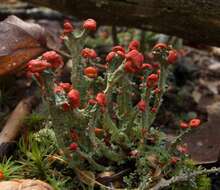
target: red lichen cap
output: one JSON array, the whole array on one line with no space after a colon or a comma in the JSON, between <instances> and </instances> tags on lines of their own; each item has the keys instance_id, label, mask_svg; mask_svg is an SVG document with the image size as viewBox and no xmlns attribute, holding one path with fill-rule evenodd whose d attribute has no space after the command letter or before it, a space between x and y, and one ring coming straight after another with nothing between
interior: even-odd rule
<instances>
[{"instance_id":1,"label":"red lichen cap","mask_svg":"<svg viewBox=\"0 0 220 190\"><path fill-rule=\"evenodd\" d=\"M70 109L70 105L67 103L63 103L62 106L62 110L65 112L69 110Z\"/></svg>"},{"instance_id":2,"label":"red lichen cap","mask_svg":"<svg viewBox=\"0 0 220 190\"><path fill-rule=\"evenodd\" d=\"M196 118L191 120L190 119L189 126L192 128L196 128L200 125L201 121L202 120Z\"/></svg>"},{"instance_id":3,"label":"red lichen cap","mask_svg":"<svg viewBox=\"0 0 220 190\"><path fill-rule=\"evenodd\" d=\"M125 55L126 60L125 65L125 71L131 73L135 73L139 72L142 68L143 61L144 59L142 54L136 50L133 50L129 52Z\"/></svg>"},{"instance_id":4,"label":"red lichen cap","mask_svg":"<svg viewBox=\"0 0 220 190\"><path fill-rule=\"evenodd\" d=\"M82 57L87 58L95 59L97 56L97 55L94 49L86 48L84 48L81 52Z\"/></svg>"},{"instance_id":5,"label":"red lichen cap","mask_svg":"<svg viewBox=\"0 0 220 190\"><path fill-rule=\"evenodd\" d=\"M53 90L54 93L57 94L65 91L64 90L61 86L56 86Z\"/></svg>"},{"instance_id":6,"label":"red lichen cap","mask_svg":"<svg viewBox=\"0 0 220 190\"><path fill-rule=\"evenodd\" d=\"M160 94L161 90L159 88L155 88L154 90L154 94Z\"/></svg>"},{"instance_id":7,"label":"red lichen cap","mask_svg":"<svg viewBox=\"0 0 220 190\"><path fill-rule=\"evenodd\" d=\"M147 69L152 70L153 68L151 64L145 63L142 65L142 70Z\"/></svg>"},{"instance_id":8,"label":"red lichen cap","mask_svg":"<svg viewBox=\"0 0 220 190\"><path fill-rule=\"evenodd\" d=\"M88 20L84 21L83 26L84 29L88 30L95 31L97 26L96 21L93 19L86 19Z\"/></svg>"},{"instance_id":9,"label":"red lichen cap","mask_svg":"<svg viewBox=\"0 0 220 190\"><path fill-rule=\"evenodd\" d=\"M94 105L98 102L94 99L89 99L88 102L89 105Z\"/></svg>"},{"instance_id":10,"label":"red lichen cap","mask_svg":"<svg viewBox=\"0 0 220 190\"><path fill-rule=\"evenodd\" d=\"M105 60L107 61L105 62L111 62L116 55L118 55L114 52L109 52L111 53L108 53Z\"/></svg>"},{"instance_id":11,"label":"red lichen cap","mask_svg":"<svg viewBox=\"0 0 220 190\"><path fill-rule=\"evenodd\" d=\"M80 105L80 94L78 90L74 89L73 89L68 93L67 97L68 96L70 103L71 107L74 108L78 108Z\"/></svg>"},{"instance_id":12,"label":"red lichen cap","mask_svg":"<svg viewBox=\"0 0 220 190\"><path fill-rule=\"evenodd\" d=\"M140 42L137 40L132 40L130 43L128 48L130 49L128 50L134 50L134 49L138 50L140 46Z\"/></svg>"},{"instance_id":13,"label":"red lichen cap","mask_svg":"<svg viewBox=\"0 0 220 190\"><path fill-rule=\"evenodd\" d=\"M52 67L52 65L46 61L42 60L32 60L28 62L27 66L27 70L33 73L37 73L35 72L39 73L42 72L47 69Z\"/></svg>"},{"instance_id":14,"label":"red lichen cap","mask_svg":"<svg viewBox=\"0 0 220 190\"><path fill-rule=\"evenodd\" d=\"M170 50L168 53L168 55L167 60L169 64L173 64L177 59L177 52L174 50Z\"/></svg>"},{"instance_id":15,"label":"red lichen cap","mask_svg":"<svg viewBox=\"0 0 220 190\"><path fill-rule=\"evenodd\" d=\"M78 147L78 144L76 143L71 143L69 147L71 149L69 150L76 151Z\"/></svg>"},{"instance_id":16,"label":"red lichen cap","mask_svg":"<svg viewBox=\"0 0 220 190\"><path fill-rule=\"evenodd\" d=\"M105 93L101 92L99 93L98 93L96 97L96 100L98 104L99 105L104 107L105 105L106 107L107 101Z\"/></svg>"},{"instance_id":17,"label":"red lichen cap","mask_svg":"<svg viewBox=\"0 0 220 190\"><path fill-rule=\"evenodd\" d=\"M180 162L180 158L175 156L172 156L170 160L171 164L176 164L179 160Z\"/></svg>"},{"instance_id":18,"label":"red lichen cap","mask_svg":"<svg viewBox=\"0 0 220 190\"><path fill-rule=\"evenodd\" d=\"M180 128L184 129L189 128L189 127L188 123L184 122L181 121L179 125L180 127Z\"/></svg>"},{"instance_id":19,"label":"red lichen cap","mask_svg":"<svg viewBox=\"0 0 220 190\"><path fill-rule=\"evenodd\" d=\"M95 67L89 66L91 67L88 67L84 69L84 73L87 77L92 78L96 78L98 75L98 69Z\"/></svg>"},{"instance_id":20,"label":"red lichen cap","mask_svg":"<svg viewBox=\"0 0 220 190\"><path fill-rule=\"evenodd\" d=\"M112 49L112 51L118 53L116 52L120 51L124 53L125 53L125 50L122 46L118 45L116 47L115 45Z\"/></svg>"},{"instance_id":21,"label":"red lichen cap","mask_svg":"<svg viewBox=\"0 0 220 190\"><path fill-rule=\"evenodd\" d=\"M153 107L151 110L152 113L156 113L157 111L157 107Z\"/></svg>"},{"instance_id":22,"label":"red lichen cap","mask_svg":"<svg viewBox=\"0 0 220 190\"><path fill-rule=\"evenodd\" d=\"M126 61L126 62L124 66L125 71L128 73L134 73L138 72L137 69L134 68L133 65L132 61Z\"/></svg>"},{"instance_id":23,"label":"red lichen cap","mask_svg":"<svg viewBox=\"0 0 220 190\"><path fill-rule=\"evenodd\" d=\"M62 58L57 52L53 51L48 51L46 52L42 55L42 57L43 59L50 63L51 63L51 64L53 68L57 68L64 65Z\"/></svg>"},{"instance_id":24,"label":"red lichen cap","mask_svg":"<svg viewBox=\"0 0 220 190\"><path fill-rule=\"evenodd\" d=\"M72 85L69 83L65 83L61 82L57 85L61 87L66 91L64 92L68 92L72 89L73 89Z\"/></svg>"},{"instance_id":25,"label":"red lichen cap","mask_svg":"<svg viewBox=\"0 0 220 190\"><path fill-rule=\"evenodd\" d=\"M150 74L147 78L147 87L153 87L157 86L157 85L159 78L157 74Z\"/></svg>"},{"instance_id":26,"label":"red lichen cap","mask_svg":"<svg viewBox=\"0 0 220 190\"><path fill-rule=\"evenodd\" d=\"M65 19L63 27L64 29L64 34L67 34L73 32L74 29L73 26L70 21L66 20Z\"/></svg>"},{"instance_id":27,"label":"red lichen cap","mask_svg":"<svg viewBox=\"0 0 220 190\"><path fill-rule=\"evenodd\" d=\"M142 112L145 112L146 108L146 102L144 100L140 100L137 105L138 109Z\"/></svg>"}]
</instances>

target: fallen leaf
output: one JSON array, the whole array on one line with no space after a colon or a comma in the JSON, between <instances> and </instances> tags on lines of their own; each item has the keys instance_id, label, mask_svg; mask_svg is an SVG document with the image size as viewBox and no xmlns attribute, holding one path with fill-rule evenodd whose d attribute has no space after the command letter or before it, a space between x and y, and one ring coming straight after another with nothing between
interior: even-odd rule
<instances>
[{"instance_id":1,"label":"fallen leaf","mask_svg":"<svg viewBox=\"0 0 220 190\"><path fill-rule=\"evenodd\" d=\"M26 63L30 60L38 56L46 50L47 42L46 31L40 25L32 23L25 22L15 16L10 16L0 23L0 39L1 43L0 50L0 76L10 73L15 71Z\"/></svg>"}]
</instances>

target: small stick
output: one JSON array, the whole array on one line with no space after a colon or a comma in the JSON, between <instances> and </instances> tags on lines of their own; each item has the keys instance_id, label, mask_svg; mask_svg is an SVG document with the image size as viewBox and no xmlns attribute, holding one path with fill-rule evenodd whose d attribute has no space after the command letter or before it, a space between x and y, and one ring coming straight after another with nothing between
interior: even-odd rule
<instances>
[{"instance_id":1,"label":"small stick","mask_svg":"<svg viewBox=\"0 0 220 190\"><path fill-rule=\"evenodd\" d=\"M163 179L163 178L153 187L148 190L159 190L163 189L167 187L170 187L170 185L181 182L187 181L192 178L201 175L207 174L218 173L220 172L220 168L212 168L207 170L205 169L200 171L196 171L192 173L186 174L180 174L179 176L175 176L168 180Z\"/></svg>"},{"instance_id":2,"label":"small stick","mask_svg":"<svg viewBox=\"0 0 220 190\"><path fill-rule=\"evenodd\" d=\"M26 116L30 113L32 109L37 103L38 102L36 97L32 96L30 97L24 98L24 99L20 101L14 110L11 114L5 125L2 130L0 134L0 158L7 154L8 150L8 146L7 145L14 141L18 135L21 129L22 125L23 122Z\"/></svg>"}]
</instances>

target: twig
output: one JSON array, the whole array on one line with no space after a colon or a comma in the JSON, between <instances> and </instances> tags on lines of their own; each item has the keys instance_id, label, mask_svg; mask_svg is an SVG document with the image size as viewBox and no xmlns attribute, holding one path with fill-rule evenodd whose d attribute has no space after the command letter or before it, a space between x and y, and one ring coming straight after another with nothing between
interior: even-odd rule
<instances>
[{"instance_id":1,"label":"twig","mask_svg":"<svg viewBox=\"0 0 220 190\"><path fill-rule=\"evenodd\" d=\"M18 135L21 129L23 121L31 111L34 106L37 105L38 101L35 96L32 96L21 100L12 113L7 121L0 134L0 159L2 158L10 152L11 147L12 143Z\"/></svg>"},{"instance_id":2,"label":"twig","mask_svg":"<svg viewBox=\"0 0 220 190\"><path fill-rule=\"evenodd\" d=\"M36 97L32 97L34 96L26 98L22 100L21 100L14 110L3 128L2 132L0 134L0 144L3 143L9 142L14 140L18 134L22 125L22 123L25 117L30 113L33 106L36 105Z\"/></svg>"},{"instance_id":3,"label":"twig","mask_svg":"<svg viewBox=\"0 0 220 190\"><path fill-rule=\"evenodd\" d=\"M153 187L148 190L160 190L166 187L168 187L173 184L181 182L187 181L191 178L196 177L200 175L207 174L218 173L220 172L220 168L211 168L213 169L205 170L197 171L192 173L186 174L182 174L178 176L177 176L170 178L172 179L166 180L163 178Z\"/></svg>"}]
</instances>

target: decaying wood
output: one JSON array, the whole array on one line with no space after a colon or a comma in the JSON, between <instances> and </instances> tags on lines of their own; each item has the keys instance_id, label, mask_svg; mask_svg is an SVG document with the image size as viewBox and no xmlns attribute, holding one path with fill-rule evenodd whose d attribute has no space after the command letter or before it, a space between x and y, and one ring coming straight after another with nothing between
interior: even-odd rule
<instances>
[{"instance_id":1,"label":"decaying wood","mask_svg":"<svg viewBox=\"0 0 220 190\"><path fill-rule=\"evenodd\" d=\"M0 145L3 143L11 142L11 141L15 140L15 139L19 133L20 130L22 126L22 124L25 118L31 112L32 108L36 103L36 98L32 96L24 99L19 102L19 103L11 114L5 125L2 130L0 134Z\"/></svg>"},{"instance_id":2,"label":"decaying wood","mask_svg":"<svg viewBox=\"0 0 220 190\"><path fill-rule=\"evenodd\" d=\"M101 24L111 24L121 26L130 26L167 34L171 35L175 35L197 43L204 43L212 45L220 46L220 1L218 0L101 0L48 0L27 0L27 1L38 5L47 6L71 15L73 15L84 19L90 17L94 18Z\"/></svg>"}]
</instances>

